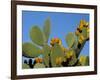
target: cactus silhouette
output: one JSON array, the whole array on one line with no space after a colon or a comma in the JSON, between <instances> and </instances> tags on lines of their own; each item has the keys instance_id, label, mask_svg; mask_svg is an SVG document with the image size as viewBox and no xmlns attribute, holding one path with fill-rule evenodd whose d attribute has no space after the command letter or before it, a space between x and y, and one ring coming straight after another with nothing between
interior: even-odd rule
<instances>
[{"instance_id":1,"label":"cactus silhouette","mask_svg":"<svg viewBox=\"0 0 100 80\"><path fill-rule=\"evenodd\" d=\"M29 67L32 68L39 68L54 67L71 66L85 66L89 65L89 58L88 56L80 55L81 51L83 48L87 40L88 42L89 38L89 23L84 20L80 20L79 26L77 27L76 31L72 33L73 32L68 33L65 37L66 42L68 46L68 48L65 48L62 44L62 42L60 38L52 38L50 42L50 46L48 43L49 38L50 34L51 28L50 18L46 19L43 29L42 31L38 26L33 26L30 30L30 37L32 41L33 42L29 42L23 43L22 47L23 55L23 56L32 57L30 58L35 58L35 63L36 64L32 65L32 61L29 62ZM43 55L43 58L36 58L40 55ZM25 69L25 66L24 67Z\"/></svg>"}]
</instances>

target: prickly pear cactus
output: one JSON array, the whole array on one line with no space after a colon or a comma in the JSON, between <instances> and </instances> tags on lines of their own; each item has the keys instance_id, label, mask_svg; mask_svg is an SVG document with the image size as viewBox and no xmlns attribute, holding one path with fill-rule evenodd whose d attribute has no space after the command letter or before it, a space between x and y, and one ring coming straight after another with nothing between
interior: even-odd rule
<instances>
[{"instance_id":1,"label":"prickly pear cactus","mask_svg":"<svg viewBox=\"0 0 100 80\"><path fill-rule=\"evenodd\" d=\"M23 56L29 57L30 58L34 58L34 60L33 64L31 60L31 64L32 68L38 68L55 67L76 66L88 66L89 64L89 56L88 56L81 55L80 57L80 53L84 46L87 40L88 42L89 38L89 23L84 20L81 20L75 32L76 33L73 33L71 32L66 35L68 36L65 36L65 38L68 48L65 48L62 44L62 40L59 38L52 38L49 44L48 42L51 30L51 26L50 19L49 17L44 23L43 30L41 29L37 26L33 26L30 31L30 38L32 42L29 42L23 43L22 48ZM23 64L22 68L29 68L29 64L27 63L28 64ZM40 55L42 55L42 57L37 57Z\"/></svg>"}]
</instances>

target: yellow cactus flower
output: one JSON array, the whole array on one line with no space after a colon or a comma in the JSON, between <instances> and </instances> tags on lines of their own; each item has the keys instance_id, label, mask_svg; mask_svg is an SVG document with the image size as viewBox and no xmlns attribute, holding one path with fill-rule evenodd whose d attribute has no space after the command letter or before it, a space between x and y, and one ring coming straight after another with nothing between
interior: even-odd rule
<instances>
[{"instance_id":1,"label":"yellow cactus flower","mask_svg":"<svg viewBox=\"0 0 100 80\"><path fill-rule=\"evenodd\" d=\"M43 61L43 59L41 58L35 58L36 63L42 63Z\"/></svg>"},{"instance_id":2,"label":"yellow cactus flower","mask_svg":"<svg viewBox=\"0 0 100 80\"><path fill-rule=\"evenodd\" d=\"M81 26L80 24L78 28L79 28L81 31L83 27L82 23Z\"/></svg>"},{"instance_id":3,"label":"yellow cactus flower","mask_svg":"<svg viewBox=\"0 0 100 80\"><path fill-rule=\"evenodd\" d=\"M52 40L51 38L50 45L54 46L55 42L56 43L60 45L62 44L61 40L58 38L53 38Z\"/></svg>"},{"instance_id":4,"label":"yellow cactus flower","mask_svg":"<svg viewBox=\"0 0 100 80\"><path fill-rule=\"evenodd\" d=\"M79 62L82 62L84 58L81 56L79 60Z\"/></svg>"},{"instance_id":5,"label":"yellow cactus flower","mask_svg":"<svg viewBox=\"0 0 100 80\"><path fill-rule=\"evenodd\" d=\"M84 62L86 58L84 56L80 56L79 62L82 63L83 63L83 60Z\"/></svg>"},{"instance_id":6,"label":"yellow cactus flower","mask_svg":"<svg viewBox=\"0 0 100 80\"><path fill-rule=\"evenodd\" d=\"M89 23L87 21L85 25L88 26L89 26Z\"/></svg>"},{"instance_id":7,"label":"yellow cactus flower","mask_svg":"<svg viewBox=\"0 0 100 80\"><path fill-rule=\"evenodd\" d=\"M80 23L79 28L82 30L83 27L88 27L89 25L89 23L84 20L81 20Z\"/></svg>"},{"instance_id":8,"label":"yellow cactus flower","mask_svg":"<svg viewBox=\"0 0 100 80\"><path fill-rule=\"evenodd\" d=\"M79 43L81 43L82 44L85 39L83 35L80 35L79 38Z\"/></svg>"},{"instance_id":9,"label":"yellow cactus flower","mask_svg":"<svg viewBox=\"0 0 100 80\"><path fill-rule=\"evenodd\" d=\"M87 40L89 40L89 30L91 29L87 28Z\"/></svg>"},{"instance_id":10,"label":"yellow cactus flower","mask_svg":"<svg viewBox=\"0 0 100 80\"><path fill-rule=\"evenodd\" d=\"M79 39L79 43L82 44L83 42L83 40L81 39Z\"/></svg>"},{"instance_id":11,"label":"yellow cactus flower","mask_svg":"<svg viewBox=\"0 0 100 80\"><path fill-rule=\"evenodd\" d=\"M68 51L66 54L66 56L68 59L73 56L73 51Z\"/></svg>"},{"instance_id":12,"label":"yellow cactus flower","mask_svg":"<svg viewBox=\"0 0 100 80\"><path fill-rule=\"evenodd\" d=\"M90 30L88 27L87 30L88 34Z\"/></svg>"},{"instance_id":13,"label":"yellow cactus flower","mask_svg":"<svg viewBox=\"0 0 100 80\"><path fill-rule=\"evenodd\" d=\"M79 28L82 29L84 24L86 23L84 22L86 21L82 20L80 22Z\"/></svg>"},{"instance_id":14,"label":"yellow cactus flower","mask_svg":"<svg viewBox=\"0 0 100 80\"><path fill-rule=\"evenodd\" d=\"M79 28L81 31L83 27L83 25L80 25Z\"/></svg>"},{"instance_id":15,"label":"yellow cactus flower","mask_svg":"<svg viewBox=\"0 0 100 80\"><path fill-rule=\"evenodd\" d=\"M62 60L62 57L57 57L56 59L56 63L57 65L61 64Z\"/></svg>"},{"instance_id":16,"label":"yellow cactus flower","mask_svg":"<svg viewBox=\"0 0 100 80\"><path fill-rule=\"evenodd\" d=\"M64 52L68 51L66 50L68 49L62 46L63 53Z\"/></svg>"},{"instance_id":17,"label":"yellow cactus flower","mask_svg":"<svg viewBox=\"0 0 100 80\"><path fill-rule=\"evenodd\" d=\"M80 39L82 40L86 40L85 39L83 35L80 35Z\"/></svg>"},{"instance_id":18,"label":"yellow cactus flower","mask_svg":"<svg viewBox=\"0 0 100 80\"><path fill-rule=\"evenodd\" d=\"M80 34L78 30L74 33L78 36L80 35L78 34Z\"/></svg>"}]
</instances>

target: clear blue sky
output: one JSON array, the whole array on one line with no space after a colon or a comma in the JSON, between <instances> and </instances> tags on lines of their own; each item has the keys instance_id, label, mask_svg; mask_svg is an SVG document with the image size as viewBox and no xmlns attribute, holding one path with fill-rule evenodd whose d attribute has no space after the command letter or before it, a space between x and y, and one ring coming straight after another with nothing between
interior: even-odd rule
<instances>
[{"instance_id":1,"label":"clear blue sky","mask_svg":"<svg viewBox=\"0 0 100 80\"><path fill-rule=\"evenodd\" d=\"M47 12L31 11L22 11L22 24L23 28L22 31L23 29L22 33L23 37L23 42L30 42L31 40L29 36L29 32L31 27L35 25L37 25L42 29L44 25L45 20L49 17L51 22L51 33L49 38L49 42L47 43L50 43L51 38L57 37L61 39L62 41L63 46L67 47L66 41L65 40L65 36L70 32L75 32L76 29L81 19L83 19L89 22L89 14L79 13L66 13L56 12L58 13L54 12ZM81 54L88 55L89 55L89 41L87 42L86 43L82 51L81 50Z\"/></svg>"}]
</instances>

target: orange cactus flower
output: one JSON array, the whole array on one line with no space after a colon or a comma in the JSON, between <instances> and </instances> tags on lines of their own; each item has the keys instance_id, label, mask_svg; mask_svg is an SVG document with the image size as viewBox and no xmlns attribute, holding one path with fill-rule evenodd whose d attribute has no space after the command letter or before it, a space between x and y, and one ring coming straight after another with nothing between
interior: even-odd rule
<instances>
[{"instance_id":1,"label":"orange cactus flower","mask_svg":"<svg viewBox=\"0 0 100 80\"><path fill-rule=\"evenodd\" d=\"M36 63L42 63L43 61L43 59L41 58L37 58L35 59Z\"/></svg>"}]
</instances>

